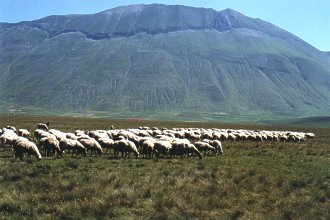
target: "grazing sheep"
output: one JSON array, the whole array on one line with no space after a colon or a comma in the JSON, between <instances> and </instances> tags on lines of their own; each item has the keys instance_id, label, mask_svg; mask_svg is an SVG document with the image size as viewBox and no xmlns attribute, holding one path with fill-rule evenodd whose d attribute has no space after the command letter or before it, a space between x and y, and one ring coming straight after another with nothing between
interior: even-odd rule
<instances>
[{"instance_id":1,"label":"grazing sheep","mask_svg":"<svg viewBox=\"0 0 330 220\"><path fill-rule=\"evenodd\" d=\"M187 139L175 139L172 143L172 147L170 151L171 156L175 156L179 155L179 150L180 148L183 149L187 146L186 145L190 144L190 141Z\"/></svg>"},{"instance_id":2,"label":"grazing sheep","mask_svg":"<svg viewBox=\"0 0 330 220\"><path fill-rule=\"evenodd\" d=\"M281 142L288 142L288 137L285 135L281 135L279 138Z\"/></svg>"},{"instance_id":3,"label":"grazing sheep","mask_svg":"<svg viewBox=\"0 0 330 220\"><path fill-rule=\"evenodd\" d=\"M223 150L221 142L218 140L214 140L209 143L209 144L213 146L215 148L216 152L215 154L217 155L218 154L223 155Z\"/></svg>"},{"instance_id":4,"label":"grazing sheep","mask_svg":"<svg viewBox=\"0 0 330 220\"><path fill-rule=\"evenodd\" d=\"M232 133L229 133L228 136L228 140L232 141L236 141L237 139L236 135Z\"/></svg>"},{"instance_id":5,"label":"grazing sheep","mask_svg":"<svg viewBox=\"0 0 330 220\"><path fill-rule=\"evenodd\" d=\"M260 135L256 135L255 137L255 141L258 142L263 142L263 138L262 135L258 134Z\"/></svg>"},{"instance_id":6,"label":"grazing sheep","mask_svg":"<svg viewBox=\"0 0 330 220\"><path fill-rule=\"evenodd\" d=\"M34 139L38 141L42 138L45 137L49 137L51 134L46 131L40 129L36 129L34 132ZM55 135L54 137L56 138Z\"/></svg>"},{"instance_id":7,"label":"grazing sheep","mask_svg":"<svg viewBox=\"0 0 330 220\"><path fill-rule=\"evenodd\" d=\"M49 131L48 125L49 127L49 122L45 123L47 124L42 123L38 123L36 126L37 129L46 130L44 131Z\"/></svg>"},{"instance_id":8,"label":"grazing sheep","mask_svg":"<svg viewBox=\"0 0 330 220\"><path fill-rule=\"evenodd\" d=\"M19 141L30 141L28 139L24 137L18 136L18 139L17 137L16 142Z\"/></svg>"},{"instance_id":9,"label":"grazing sheep","mask_svg":"<svg viewBox=\"0 0 330 220\"><path fill-rule=\"evenodd\" d=\"M111 156L111 149L115 148L114 147L114 141L112 139L108 138L100 138L99 140L98 138L98 143L100 144L102 148L106 149L105 154L106 154L109 149L109 153Z\"/></svg>"},{"instance_id":10,"label":"grazing sheep","mask_svg":"<svg viewBox=\"0 0 330 220\"><path fill-rule=\"evenodd\" d=\"M200 158L198 159L202 159L203 157L203 156L197 148L192 144L187 144L189 145L184 145L186 146L182 149L182 153L187 155L188 158L189 154L195 154ZM179 151L181 150L180 148Z\"/></svg>"},{"instance_id":11,"label":"grazing sheep","mask_svg":"<svg viewBox=\"0 0 330 220\"><path fill-rule=\"evenodd\" d=\"M288 142L298 142L298 139L295 135L291 134L288 136Z\"/></svg>"},{"instance_id":12,"label":"grazing sheep","mask_svg":"<svg viewBox=\"0 0 330 220\"><path fill-rule=\"evenodd\" d=\"M17 133L17 129L13 126L6 126L5 128L9 130L11 130L16 133Z\"/></svg>"},{"instance_id":13,"label":"grazing sheep","mask_svg":"<svg viewBox=\"0 0 330 220\"><path fill-rule=\"evenodd\" d=\"M63 151L60 147L59 142L56 138L52 137L45 137L41 139L40 139L39 143L39 147L40 149L44 149L46 157L56 153L57 155L57 157L63 157Z\"/></svg>"},{"instance_id":14,"label":"grazing sheep","mask_svg":"<svg viewBox=\"0 0 330 220\"><path fill-rule=\"evenodd\" d=\"M77 136L80 136L85 135L87 134L83 131L81 130L77 130L73 133Z\"/></svg>"},{"instance_id":15,"label":"grazing sheep","mask_svg":"<svg viewBox=\"0 0 330 220\"><path fill-rule=\"evenodd\" d=\"M313 133L306 133L305 136L307 139L314 139L315 138L315 134Z\"/></svg>"},{"instance_id":16,"label":"grazing sheep","mask_svg":"<svg viewBox=\"0 0 330 220\"><path fill-rule=\"evenodd\" d=\"M213 133L211 132L204 132L201 136L202 139L213 139Z\"/></svg>"},{"instance_id":17,"label":"grazing sheep","mask_svg":"<svg viewBox=\"0 0 330 220\"><path fill-rule=\"evenodd\" d=\"M195 142L195 144L194 144L197 149L202 152L209 153L207 152L211 151L215 153L216 153L216 149L214 147L209 144L208 143L199 141L200 142Z\"/></svg>"},{"instance_id":18,"label":"grazing sheep","mask_svg":"<svg viewBox=\"0 0 330 220\"><path fill-rule=\"evenodd\" d=\"M67 133L66 136L66 138L72 139L73 140L77 140L79 138L73 133Z\"/></svg>"},{"instance_id":19,"label":"grazing sheep","mask_svg":"<svg viewBox=\"0 0 330 220\"><path fill-rule=\"evenodd\" d=\"M228 140L228 133L224 132L220 132L220 141L224 141Z\"/></svg>"},{"instance_id":20,"label":"grazing sheep","mask_svg":"<svg viewBox=\"0 0 330 220\"><path fill-rule=\"evenodd\" d=\"M118 158L119 151L120 153L121 151L122 155L123 158L125 153L125 157L129 156L131 151L132 152L133 152L137 158L139 157L139 153L135 145L132 141L126 140L119 140L114 142L114 157L117 158Z\"/></svg>"},{"instance_id":21,"label":"grazing sheep","mask_svg":"<svg viewBox=\"0 0 330 220\"><path fill-rule=\"evenodd\" d=\"M33 142L27 141L16 141L14 144L13 149L15 157L15 158L20 157L20 158L23 162L23 154L25 153L29 154L30 159L33 154L37 159L38 160L42 159L42 157L37 147Z\"/></svg>"},{"instance_id":22,"label":"grazing sheep","mask_svg":"<svg viewBox=\"0 0 330 220\"><path fill-rule=\"evenodd\" d=\"M89 138L91 139L81 139L80 142L86 149L91 151L91 156L94 153L99 155L100 156L102 155L103 151L101 145L93 138Z\"/></svg>"},{"instance_id":23,"label":"grazing sheep","mask_svg":"<svg viewBox=\"0 0 330 220\"><path fill-rule=\"evenodd\" d=\"M56 138L56 139L60 141L60 140L65 139L66 139L66 133L60 131L55 129L51 129L48 131L51 135L52 133Z\"/></svg>"},{"instance_id":24,"label":"grazing sheep","mask_svg":"<svg viewBox=\"0 0 330 220\"><path fill-rule=\"evenodd\" d=\"M201 135L195 132L191 131L187 131L185 134L185 138L190 140L192 141L196 141L200 139L201 137Z\"/></svg>"},{"instance_id":25,"label":"grazing sheep","mask_svg":"<svg viewBox=\"0 0 330 220\"><path fill-rule=\"evenodd\" d=\"M142 144L142 150L143 158L146 154L147 156L147 158L151 159L153 156L154 146L154 142L156 141L149 139L145 140Z\"/></svg>"},{"instance_id":26,"label":"grazing sheep","mask_svg":"<svg viewBox=\"0 0 330 220\"><path fill-rule=\"evenodd\" d=\"M18 135L23 137L28 138L30 136L30 132L26 129L19 129L18 131Z\"/></svg>"},{"instance_id":27,"label":"grazing sheep","mask_svg":"<svg viewBox=\"0 0 330 220\"><path fill-rule=\"evenodd\" d=\"M83 154L85 157L87 153L87 150L78 140L64 139L60 141L59 145L61 150L66 150L71 151L73 157L74 152L76 155L81 154Z\"/></svg>"},{"instance_id":28,"label":"grazing sheep","mask_svg":"<svg viewBox=\"0 0 330 220\"><path fill-rule=\"evenodd\" d=\"M160 154L161 153L165 155L165 157L168 157L170 152L172 148L172 145L170 141L164 140L162 141L156 141L154 144L154 153L157 159L159 158Z\"/></svg>"},{"instance_id":29,"label":"grazing sheep","mask_svg":"<svg viewBox=\"0 0 330 220\"><path fill-rule=\"evenodd\" d=\"M0 139L1 147L5 147L6 146L11 148L17 139L18 137L16 133L15 134L12 130L8 130L4 132L0 137Z\"/></svg>"}]
</instances>

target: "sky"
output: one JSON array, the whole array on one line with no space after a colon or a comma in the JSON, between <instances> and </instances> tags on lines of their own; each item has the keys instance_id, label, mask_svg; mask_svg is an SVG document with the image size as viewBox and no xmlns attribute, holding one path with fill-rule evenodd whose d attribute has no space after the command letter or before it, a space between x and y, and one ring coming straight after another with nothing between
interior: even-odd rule
<instances>
[{"instance_id":1,"label":"sky","mask_svg":"<svg viewBox=\"0 0 330 220\"><path fill-rule=\"evenodd\" d=\"M183 0L179 1L173 0L162 0L164 1L148 0L0 0L0 22L15 22L33 20L52 15L81 14L88 14L95 13L119 6L134 4L149 4L153 3L172 4L177 4L198 7L212 8L218 11L228 8L236 10L247 16L262 19L272 23L296 35L320 50L326 51L330 51L330 0Z\"/></svg>"}]
</instances>

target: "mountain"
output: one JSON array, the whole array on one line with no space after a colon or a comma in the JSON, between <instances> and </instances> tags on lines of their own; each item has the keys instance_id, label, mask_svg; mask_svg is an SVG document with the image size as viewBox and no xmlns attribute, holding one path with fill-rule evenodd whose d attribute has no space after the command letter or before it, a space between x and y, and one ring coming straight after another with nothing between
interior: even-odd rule
<instances>
[{"instance_id":1,"label":"mountain","mask_svg":"<svg viewBox=\"0 0 330 220\"><path fill-rule=\"evenodd\" d=\"M17 111L63 113L69 112L114 115L138 115L144 117L159 115L181 117L221 117L226 114L240 117L264 115L320 115L330 112L330 62L328 54L318 50L294 35L261 19L250 18L230 9L220 11L176 5L151 4L118 7L95 14L85 15L50 16L38 20L15 23L0 23L0 103L2 111Z\"/></svg>"}]
</instances>

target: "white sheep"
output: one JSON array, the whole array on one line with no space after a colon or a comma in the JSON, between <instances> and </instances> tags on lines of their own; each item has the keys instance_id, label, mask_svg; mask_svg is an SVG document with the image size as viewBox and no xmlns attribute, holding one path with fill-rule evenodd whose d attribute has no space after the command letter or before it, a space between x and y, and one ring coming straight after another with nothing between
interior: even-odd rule
<instances>
[{"instance_id":1,"label":"white sheep","mask_svg":"<svg viewBox=\"0 0 330 220\"><path fill-rule=\"evenodd\" d=\"M63 156L63 151L60 147L59 142L56 138L52 137L45 137L41 139L40 139L39 143L39 147L40 149L44 149L45 153L46 156L50 156L52 153L57 154L57 157L61 156L62 158Z\"/></svg>"},{"instance_id":2,"label":"white sheep","mask_svg":"<svg viewBox=\"0 0 330 220\"><path fill-rule=\"evenodd\" d=\"M6 147L6 146L11 148L15 142L17 140L18 136L14 131L10 130L5 130L5 131L0 137L1 148L2 147Z\"/></svg>"},{"instance_id":3,"label":"white sheep","mask_svg":"<svg viewBox=\"0 0 330 220\"><path fill-rule=\"evenodd\" d=\"M154 144L156 140L148 139L146 140L142 143L142 152L143 156L147 155L147 158L151 159L153 157L154 145Z\"/></svg>"},{"instance_id":4,"label":"white sheep","mask_svg":"<svg viewBox=\"0 0 330 220\"><path fill-rule=\"evenodd\" d=\"M80 142L86 149L91 151L91 156L94 153L99 155L100 157L103 153L103 151L101 145L93 138L89 138L91 139L83 139L79 140Z\"/></svg>"},{"instance_id":5,"label":"white sheep","mask_svg":"<svg viewBox=\"0 0 330 220\"><path fill-rule=\"evenodd\" d=\"M216 152L216 154L224 155L223 154L223 150L221 142L218 140L212 140L210 144L215 148Z\"/></svg>"},{"instance_id":6,"label":"white sheep","mask_svg":"<svg viewBox=\"0 0 330 220\"><path fill-rule=\"evenodd\" d=\"M122 154L122 158L125 154L125 157L129 156L130 152L133 152L137 158L139 157L139 153L135 145L132 141L126 140L119 140L114 142L114 157L117 158L120 151Z\"/></svg>"},{"instance_id":7,"label":"white sheep","mask_svg":"<svg viewBox=\"0 0 330 220\"><path fill-rule=\"evenodd\" d=\"M26 129L19 129L18 131L18 135L23 137L28 138L30 136L30 132Z\"/></svg>"},{"instance_id":8,"label":"white sheep","mask_svg":"<svg viewBox=\"0 0 330 220\"><path fill-rule=\"evenodd\" d=\"M192 144L187 144L189 145L185 145L183 149L180 149L179 148L179 153L182 150L182 153L187 155L187 157L191 154L195 154L200 158L198 159L202 159L203 157L203 156L197 148Z\"/></svg>"},{"instance_id":9,"label":"white sheep","mask_svg":"<svg viewBox=\"0 0 330 220\"><path fill-rule=\"evenodd\" d=\"M33 142L29 141L16 141L13 147L13 151L14 151L15 158L20 157L21 160L23 160L23 154L26 153L31 157L31 155L35 155L38 160L42 159L42 157L37 147Z\"/></svg>"},{"instance_id":10,"label":"white sheep","mask_svg":"<svg viewBox=\"0 0 330 220\"><path fill-rule=\"evenodd\" d=\"M113 149L114 145L114 141L112 139L108 138L101 138L97 140L99 144L100 144L102 148L106 149L105 151L105 155L109 149L109 154L111 154L111 149Z\"/></svg>"},{"instance_id":11,"label":"white sheep","mask_svg":"<svg viewBox=\"0 0 330 220\"><path fill-rule=\"evenodd\" d=\"M61 140L59 144L62 151L66 150L71 151L72 155L75 153L77 154L75 155L82 154L85 156L86 156L87 150L78 140L64 139L62 140Z\"/></svg>"},{"instance_id":12,"label":"white sheep","mask_svg":"<svg viewBox=\"0 0 330 220\"><path fill-rule=\"evenodd\" d=\"M11 130L16 133L17 133L17 129L13 126L6 126L5 129L10 130Z\"/></svg>"},{"instance_id":13,"label":"white sheep","mask_svg":"<svg viewBox=\"0 0 330 220\"><path fill-rule=\"evenodd\" d=\"M162 141L156 141L154 144L154 153L157 159L158 157L159 159L160 154L164 154L166 158L167 157L168 157L172 148L172 145L170 141L164 140L160 140Z\"/></svg>"},{"instance_id":14,"label":"white sheep","mask_svg":"<svg viewBox=\"0 0 330 220\"><path fill-rule=\"evenodd\" d=\"M49 130L48 125L49 127L49 122L45 123L47 124L42 123L38 123L36 126L37 129L39 129L47 131Z\"/></svg>"},{"instance_id":15,"label":"white sheep","mask_svg":"<svg viewBox=\"0 0 330 220\"><path fill-rule=\"evenodd\" d=\"M211 151L215 153L216 151L215 147L214 147L209 144L208 143L199 141L200 142L195 142L194 146L195 144L195 146L199 151L207 153Z\"/></svg>"}]
</instances>

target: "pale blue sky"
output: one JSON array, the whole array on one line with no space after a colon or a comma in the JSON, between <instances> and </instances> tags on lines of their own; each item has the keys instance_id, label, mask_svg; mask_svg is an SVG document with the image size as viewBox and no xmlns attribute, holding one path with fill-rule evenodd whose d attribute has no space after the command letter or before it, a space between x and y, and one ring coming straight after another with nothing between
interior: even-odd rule
<instances>
[{"instance_id":1,"label":"pale blue sky","mask_svg":"<svg viewBox=\"0 0 330 220\"><path fill-rule=\"evenodd\" d=\"M260 18L270 22L296 35L320 50L330 51L330 0L180 0L182 1L168 0L159 1L153 0L123 0L119 1L109 0L0 0L0 22L14 22L38 19L49 15L78 14L87 14L99 12L111 8L122 5L137 4L141 3L148 4L152 3L175 4L212 8L219 11L228 8L233 9L253 18Z\"/></svg>"}]
</instances>

